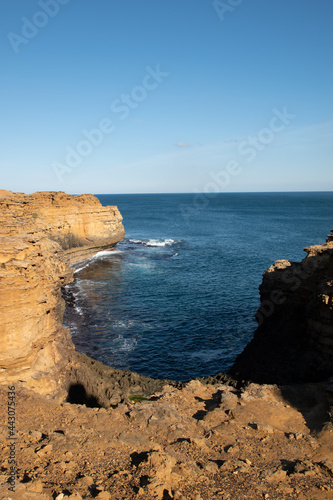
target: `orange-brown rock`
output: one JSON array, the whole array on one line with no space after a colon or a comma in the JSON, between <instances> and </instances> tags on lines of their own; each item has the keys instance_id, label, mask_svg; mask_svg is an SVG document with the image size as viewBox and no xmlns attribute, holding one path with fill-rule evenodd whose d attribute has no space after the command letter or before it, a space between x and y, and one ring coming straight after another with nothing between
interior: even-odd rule
<instances>
[{"instance_id":1,"label":"orange-brown rock","mask_svg":"<svg viewBox=\"0 0 333 500\"><path fill-rule=\"evenodd\" d=\"M28 387L44 394L54 394L64 389L66 374L64 370L74 349L69 333L62 325L64 302L61 296L61 287L73 280L73 271L68 264L91 256L99 250L105 248L111 248L124 237L122 218L117 207L103 207L94 195L71 196L61 192L45 192L28 195L6 191L0 191L0 326L0 383L20 381Z\"/></svg>"},{"instance_id":2,"label":"orange-brown rock","mask_svg":"<svg viewBox=\"0 0 333 500\"><path fill-rule=\"evenodd\" d=\"M11 235L15 236L24 232L44 235L58 242L71 262L79 261L92 256L98 250L111 247L124 238L125 233L120 212L115 206L103 207L97 198L91 194L72 196L62 192L39 192L29 195L0 190L0 205L2 229L1 234Z\"/></svg>"},{"instance_id":3,"label":"orange-brown rock","mask_svg":"<svg viewBox=\"0 0 333 500\"><path fill-rule=\"evenodd\" d=\"M288 383L310 381L321 381L333 376L333 240L329 234L326 244L314 245L304 249L308 253L301 263L280 260L265 271L260 289L261 303L256 316L259 324L253 339L237 359L231 370L232 375L245 379L268 383Z\"/></svg>"},{"instance_id":4,"label":"orange-brown rock","mask_svg":"<svg viewBox=\"0 0 333 500\"><path fill-rule=\"evenodd\" d=\"M4 500L89 500L95 498L103 500L260 500L333 500L332 478L333 470L333 434L331 425L325 423L325 384L283 387L252 384L239 390L225 384L203 384L196 380L185 385L181 390L168 386L137 403L127 399L115 408L88 408L83 405L59 403L22 388L16 390L17 412L17 430L16 453L18 469L14 495L7 487L10 469L7 421L7 387L0 387L0 498Z\"/></svg>"}]
</instances>

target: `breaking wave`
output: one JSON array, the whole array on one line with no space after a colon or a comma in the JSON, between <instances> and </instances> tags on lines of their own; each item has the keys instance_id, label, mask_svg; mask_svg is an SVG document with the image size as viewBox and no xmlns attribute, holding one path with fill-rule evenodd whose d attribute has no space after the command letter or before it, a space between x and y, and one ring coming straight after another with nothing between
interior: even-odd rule
<instances>
[{"instance_id":1,"label":"breaking wave","mask_svg":"<svg viewBox=\"0 0 333 500\"><path fill-rule=\"evenodd\" d=\"M170 238L165 238L167 239L150 239L146 240L134 239L127 240L131 243L141 245L148 247L162 247L171 246L175 244L180 243L181 242Z\"/></svg>"},{"instance_id":2,"label":"breaking wave","mask_svg":"<svg viewBox=\"0 0 333 500\"><path fill-rule=\"evenodd\" d=\"M103 250L105 251L100 251L98 252L93 256L76 264L80 266L81 267L75 267L75 263L73 266L74 270L74 274L75 274L81 271L86 268L93 262L104 257L110 257L114 255L118 255L124 253L120 250Z\"/></svg>"}]
</instances>

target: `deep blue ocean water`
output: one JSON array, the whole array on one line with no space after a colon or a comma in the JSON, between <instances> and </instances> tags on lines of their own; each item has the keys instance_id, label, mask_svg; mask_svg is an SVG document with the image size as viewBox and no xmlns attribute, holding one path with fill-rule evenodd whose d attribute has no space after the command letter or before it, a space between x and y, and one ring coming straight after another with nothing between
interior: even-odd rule
<instances>
[{"instance_id":1,"label":"deep blue ocean water","mask_svg":"<svg viewBox=\"0 0 333 500\"><path fill-rule=\"evenodd\" d=\"M153 377L181 380L210 375L227 370L252 337L256 327L255 314L259 304L259 288L264 270L278 259L300 260L306 256L303 247L324 242L329 231L333 226L333 193L240 193L221 193L209 198L205 195L181 194L97 195L103 205L117 205L123 215L126 239L118 244L114 252L101 252L93 258L76 265L75 281L66 287L75 302L66 308L64 324L70 328L77 350L113 367L130 370Z\"/></svg>"}]
</instances>

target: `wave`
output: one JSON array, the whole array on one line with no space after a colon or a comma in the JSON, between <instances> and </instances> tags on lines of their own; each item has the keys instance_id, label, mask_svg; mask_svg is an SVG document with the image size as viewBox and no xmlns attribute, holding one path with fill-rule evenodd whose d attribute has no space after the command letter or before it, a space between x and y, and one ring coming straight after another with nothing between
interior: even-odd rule
<instances>
[{"instance_id":1,"label":"wave","mask_svg":"<svg viewBox=\"0 0 333 500\"><path fill-rule=\"evenodd\" d=\"M134 239L129 239L130 244L131 243L138 244L148 247L162 247L171 246L175 244L179 243L179 241L169 238L165 238L167 239L150 239L146 240Z\"/></svg>"},{"instance_id":2,"label":"wave","mask_svg":"<svg viewBox=\"0 0 333 500\"><path fill-rule=\"evenodd\" d=\"M93 259L97 259L101 257L109 256L118 254L122 254L123 252L120 250L103 250L105 251L100 251L95 254L92 258Z\"/></svg>"},{"instance_id":3,"label":"wave","mask_svg":"<svg viewBox=\"0 0 333 500\"><path fill-rule=\"evenodd\" d=\"M113 330L127 330L136 327L137 323L137 321L133 320L127 320L123 319L125 320L116 320L112 321L112 326Z\"/></svg>"},{"instance_id":4,"label":"wave","mask_svg":"<svg viewBox=\"0 0 333 500\"><path fill-rule=\"evenodd\" d=\"M112 351L114 355L116 355L123 352L129 352L135 350L136 347L138 343L138 339L134 336L130 337L126 337L119 333L112 343Z\"/></svg>"},{"instance_id":5,"label":"wave","mask_svg":"<svg viewBox=\"0 0 333 500\"><path fill-rule=\"evenodd\" d=\"M114 255L122 254L124 252L120 250L103 250L105 251L100 251L95 254L95 255L88 259L81 261L80 264L85 264L80 267L76 268L74 268L74 274L75 274L81 271L87 267L93 262L98 259L104 257L108 257Z\"/></svg>"},{"instance_id":6,"label":"wave","mask_svg":"<svg viewBox=\"0 0 333 500\"><path fill-rule=\"evenodd\" d=\"M75 304L74 308L77 313L81 316L83 316L84 315L83 310L80 306L76 305Z\"/></svg>"},{"instance_id":7,"label":"wave","mask_svg":"<svg viewBox=\"0 0 333 500\"><path fill-rule=\"evenodd\" d=\"M89 266L90 262L86 264L85 265L74 270L74 274L75 274L81 271L87 267Z\"/></svg>"}]
</instances>

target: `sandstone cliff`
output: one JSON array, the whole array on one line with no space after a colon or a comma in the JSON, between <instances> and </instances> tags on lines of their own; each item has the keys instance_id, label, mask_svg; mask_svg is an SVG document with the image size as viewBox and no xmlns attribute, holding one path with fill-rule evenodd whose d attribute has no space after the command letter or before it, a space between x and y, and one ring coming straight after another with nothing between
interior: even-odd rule
<instances>
[{"instance_id":1,"label":"sandstone cliff","mask_svg":"<svg viewBox=\"0 0 333 500\"><path fill-rule=\"evenodd\" d=\"M75 352L69 333L62 325L64 302L61 296L61 287L73 280L73 271L68 264L91 256L100 249L113 247L116 243L124 238L122 219L117 207L103 207L97 198L92 195L71 196L61 192L45 192L28 195L6 191L0 191L0 323L1 327L0 342L0 383L21 381L25 386L44 394L54 394L64 390L68 370L64 370L71 359L74 364Z\"/></svg>"},{"instance_id":2,"label":"sandstone cliff","mask_svg":"<svg viewBox=\"0 0 333 500\"><path fill-rule=\"evenodd\" d=\"M229 373L239 378L268 383L286 383L306 381L321 381L333 376L333 235L331 234L324 245L315 245L304 249L308 254L300 264L281 259L265 271L260 289L261 305L257 313L258 326L253 339L237 359Z\"/></svg>"},{"instance_id":3,"label":"sandstone cliff","mask_svg":"<svg viewBox=\"0 0 333 500\"><path fill-rule=\"evenodd\" d=\"M109 248L123 239L125 234L121 215L116 206L103 207L97 198L91 194L72 196L62 192L39 192L29 195L0 190L1 235L16 236L23 236L23 232L40 236L46 236L60 244L70 262L82 260L91 256L99 250L105 248Z\"/></svg>"}]
</instances>

